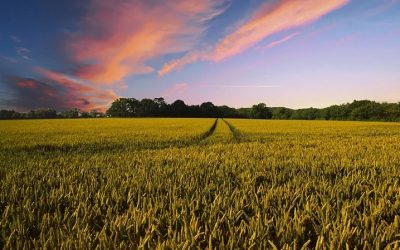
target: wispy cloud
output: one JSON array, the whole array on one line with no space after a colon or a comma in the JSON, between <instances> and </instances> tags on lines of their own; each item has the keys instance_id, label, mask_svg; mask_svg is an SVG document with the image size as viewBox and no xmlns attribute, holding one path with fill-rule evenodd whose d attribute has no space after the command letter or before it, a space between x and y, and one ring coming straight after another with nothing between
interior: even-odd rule
<instances>
[{"instance_id":1,"label":"wispy cloud","mask_svg":"<svg viewBox=\"0 0 400 250\"><path fill-rule=\"evenodd\" d=\"M18 60L14 58L6 56L4 56L0 55L0 62L4 61L3 62L15 64L18 63Z\"/></svg>"},{"instance_id":2,"label":"wispy cloud","mask_svg":"<svg viewBox=\"0 0 400 250\"><path fill-rule=\"evenodd\" d=\"M206 0L187 0L161 1L156 4L145 1L132 0L128 1L124 0L111 1L105 0L97 0L91 2L90 10L80 31L72 35L68 46L73 55L73 59L82 65L77 72L77 76L99 84L111 84L124 79L127 75L151 73L154 69L145 63L151 59L172 53L186 51L195 45L199 37L205 29L208 21L223 12L223 0L210 1Z\"/></svg>"},{"instance_id":3,"label":"wispy cloud","mask_svg":"<svg viewBox=\"0 0 400 250\"><path fill-rule=\"evenodd\" d=\"M164 91L162 95L167 98L175 98L180 96L186 92L188 88L188 84L186 83L177 83L170 88L165 91Z\"/></svg>"},{"instance_id":4,"label":"wispy cloud","mask_svg":"<svg viewBox=\"0 0 400 250\"><path fill-rule=\"evenodd\" d=\"M158 72L159 76L164 76L164 75L169 73L174 70L178 70L182 68L184 66L188 64L193 63L200 60L206 60L206 56L205 58L203 51L194 51L186 54L182 57L166 63L163 66Z\"/></svg>"},{"instance_id":5,"label":"wispy cloud","mask_svg":"<svg viewBox=\"0 0 400 250\"><path fill-rule=\"evenodd\" d=\"M21 43L22 42L20 38L14 35L10 35L10 39L16 43Z\"/></svg>"},{"instance_id":6,"label":"wispy cloud","mask_svg":"<svg viewBox=\"0 0 400 250\"><path fill-rule=\"evenodd\" d=\"M335 41L334 41L333 45L336 46L340 46L348 44L354 41L354 40L357 35L358 34L352 34L345 36Z\"/></svg>"},{"instance_id":7,"label":"wispy cloud","mask_svg":"<svg viewBox=\"0 0 400 250\"><path fill-rule=\"evenodd\" d=\"M16 51L17 55L26 60L32 60L30 56L31 52L32 51L24 47L19 47L15 49L17 50Z\"/></svg>"},{"instance_id":8,"label":"wispy cloud","mask_svg":"<svg viewBox=\"0 0 400 250\"><path fill-rule=\"evenodd\" d=\"M400 0L384 0L379 3L379 4L372 8L364 12L363 15L366 17L371 17L379 15L383 13L397 5L400 5Z\"/></svg>"},{"instance_id":9,"label":"wispy cloud","mask_svg":"<svg viewBox=\"0 0 400 250\"><path fill-rule=\"evenodd\" d=\"M74 78L70 76L60 73L41 68L36 69L46 80L56 86L60 87L66 91L72 99L76 98L80 99L84 99L87 101L84 106L74 106L85 110L96 109L104 111L105 107L111 104L112 101L118 97L114 91L109 89L105 90L97 87L92 86L79 79Z\"/></svg>"},{"instance_id":10,"label":"wispy cloud","mask_svg":"<svg viewBox=\"0 0 400 250\"><path fill-rule=\"evenodd\" d=\"M102 90L79 82L61 73L45 70L47 69L36 69L41 76L40 79L28 78L12 76L2 79L8 89L10 89L14 94L10 101L8 100L7 106L12 106L22 111L37 108L54 108L59 110L68 109L73 107L85 110L97 109L101 111L105 111L105 107L118 97L112 90Z\"/></svg>"},{"instance_id":11,"label":"wispy cloud","mask_svg":"<svg viewBox=\"0 0 400 250\"><path fill-rule=\"evenodd\" d=\"M276 85L220 85L218 86L233 88L276 88L280 86Z\"/></svg>"},{"instance_id":12,"label":"wispy cloud","mask_svg":"<svg viewBox=\"0 0 400 250\"><path fill-rule=\"evenodd\" d=\"M150 1L144 0L89 0L85 5L86 11L84 16L76 22L78 28L74 31L68 32L67 37L63 37L64 44L62 54L70 57L58 59L68 63L70 68L58 70L30 68L23 71L28 75L40 75L34 79L21 76L8 78L7 84L15 95L15 106L22 108L47 107L62 108L75 107L85 110L93 108L105 109L117 96L114 90L125 90L124 78L131 75L152 73L154 69L148 64L149 60L156 59L168 54L187 51L196 45L211 20L225 11L230 0L174 0L170 1L154 0ZM31 51L19 45L15 53L23 59L31 60ZM182 93L187 86L183 84L176 84L167 94L172 95ZM9 36L16 43L23 43L17 36Z\"/></svg>"},{"instance_id":13,"label":"wispy cloud","mask_svg":"<svg viewBox=\"0 0 400 250\"><path fill-rule=\"evenodd\" d=\"M295 32L280 39L275 41L271 42L264 46L261 46L257 49L262 50L269 49L279 45L288 41L292 39L300 34L300 32Z\"/></svg>"},{"instance_id":14,"label":"wispy cloud","mask_svg":"<svg viewBox=\"0 0 400 250\"><path fill-rule=\"evenodd\" d=\"M165 64L158 74L163 75L173 70L181 68L185 65L200 60L212 61L217 62L228 58L243 52L267 37L282 31L305 25L317 20L330 12L343 6L349 2L349 0L333 0L329 1L311 0L281 0L275 5L270 2L265 3L257 10L253 14L251 18L238 27L232 32L220 40L213 47L202 50L193 51L188 53L181 58L172 61Z\"/></svg>"}]
</instances>

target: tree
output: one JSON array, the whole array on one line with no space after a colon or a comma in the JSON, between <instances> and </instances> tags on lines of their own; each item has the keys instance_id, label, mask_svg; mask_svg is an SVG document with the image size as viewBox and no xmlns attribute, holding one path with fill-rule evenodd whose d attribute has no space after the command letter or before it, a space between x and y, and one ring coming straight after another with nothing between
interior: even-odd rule
<instances>
[{"instance_id":1,"label":"tree","mask_svg":"<svg viewBox=\"0 0 400 250\"><path fill-rule=\"evenodd\" d=\"M219 117L234 118L239 117L239 114L237 110L233 108L229 107L225 105L223 106L221 106L217 107L218 111L218 114L221 116Z\"/></svg>"},{"instance_id":2,"label":"tree","mask_svg":"<svg viewBox=\"0 0 400 250\"><path fill-rule=\"evenodd\" d=\"M368 101L361 104L362 105L358 105L353 109L352 110L351 115L351 119L354 120L384 120L385 118L385 113L382 104L377 103Z\"/></svg>"},{"instance_id":3,"label":"tree","mask_svg":"<svg viewBox=\"0 0 400 250\"><path fill-rule=\"evenodd\" d=\"M272 118L272 114L270 109L267 107L265 103L260 103L256 105L254 105L252 106L251 113L251 117L257 119L270 119Z\"/></svg>"},{"instance_id":4,"label":"tree","mask_svg":"<svg viewBox=\"0 0 400 250\"><path fill-rule=\"evenodd\" d=\"M0 117L1 121L3 119L18 119L22 118L22 115L19 113L13 110L0 110Z\"/></svg>"},{"instance_id":5,"label":"tree","mask_svg":"<svg viewBox=\"0 0 400 250\"><path fill-rule=\"evenodd\" d=\"M139 116L138 112L140 107L140 102L137 100L133 98L119 98L113 102L111 106L106 112L107 115L113 117L130 117Z\"/></svg>"},{"instance_id":6,"label":"tree","mask_svg":"<svg viewBox=\"0 0 400 250\"><path fill-rule=\"evenodd\" d=\"M173 116L179 117L183 117L187 115L187 113L188 109L186 104L181 100L177 100L171 104L170 107L170 114Z\"/></svg>"},{"instance_id":7,"label":"tree","mask_svg":"<svg viewBox=\"0 0 400 250\"><path fill-rule=\"evenodd\" d=\"M57 117L57 113L56 110L52 109L37 109L29 111L26 115L26 118L39 119L44 119L55 118Z\"/></svg>"},{"instance_id":8,"label":"tree","mask_svg":"<svg viewBox=\"0 0 400 250\"><path fill-rule=\"evenodd\" d=\"M384 110L385 108L385 112L386 120L393 121L400 121L400 103L392 103L390 104L386 104Z\"/></svg>"},{"instance_id":9,"label":"tree","mask_svg":"<svg viewBox=\"0 0 400 250\"><path fill-rule=\"evenodd\" d=\"M95 109L92 109L88 114L89 117L92 118L96 118L104 116L105 115L101 112Z\"/></svg>"},{"instance_id":10,"label":"tree","mask_svg":"<svg viewBox=\"0 0 400 250\"><path fill-rule=\"evenodd\" d=\"M238 115L239 117L244 118L251 118L252 115L251 114L252 108L239 108L238 110L237 108Z\"/></svg>"},{"instance_id":11,"label":"tree","mask_svg":"<svg viewBox=\"0 0 400 250\"><path fill-rule=\"evenodd\" d=\"M291 119L292 117L293 110L286 108L282 107L278 107L276 108L272 108L272 119Z\"/></svg>"},{"instance_id":12,"label":"tree","mask_svg":"<svg viewBox=\"0 0 400 250\"><path fill-rule=\"evenodd\" d=\"M66 118L76 118L80 117L81 113L79 109L75 108L71 108L73 109L65 110L67 111L62 112L62 116Z\"/></svg>"},{"instance_id":13,"label":"tree","mask_svg":"<svg viewBox=\"0 0 400 250\"><path fill-rule=\"evenodd\" d=\"M168 105L166 103L164 98L160 97L158 98L154 98L153 100L154 102L157 106L157 116L164 116L168 115Z\"/></svg>"},{"instance_id":14,"label":"tree","mask_svg":"<svg viewBox=\"0 0 400 250\"><path fill-rule=\"evenodd\" d=\"M217 108L213 103L209 102L205 102L200 105L200 110L203 117L218 117L219 115L218 109Z\"/></svg>"},{"instance_id":15,"label":"tree","mask_svg":"<svg viewBox=\"0 0 400 250\"><path fill-rule=\"evenodd\" d=\"M145 98L140 101L140 105L139 112L138 111L139 116L146 117L157 116L158 110L158 104L151 99Z\"/></svg>"}]
</instances>

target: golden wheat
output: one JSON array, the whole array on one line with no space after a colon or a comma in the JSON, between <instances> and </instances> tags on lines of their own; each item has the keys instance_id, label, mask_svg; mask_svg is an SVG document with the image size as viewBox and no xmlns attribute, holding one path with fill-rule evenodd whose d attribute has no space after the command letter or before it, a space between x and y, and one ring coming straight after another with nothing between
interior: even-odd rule
<instances>
[{"instance_id":1,"label":"golden wheat","mask_svg":"<svg viewBox=\"0 0 400 250\"><path fill-rule=\"evenodd\" d=\"M225 120L201 119L100 119L96 120L45 120L0 122L1 149L0 158L0 248L33 248L82 249L90 248L201 249L343 249L347 248L370 249L398 249L400 245L400 126L396 123L376 123L354 122Z\"/></svg>"}]
</instances>

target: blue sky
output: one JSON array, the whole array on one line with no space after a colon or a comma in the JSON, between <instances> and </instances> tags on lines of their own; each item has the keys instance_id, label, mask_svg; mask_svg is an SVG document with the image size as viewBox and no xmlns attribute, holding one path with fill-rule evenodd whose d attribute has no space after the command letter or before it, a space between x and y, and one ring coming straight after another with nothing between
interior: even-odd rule
<instances>
[{"instance_id":1,"label":"blue sky","mask_svg":"<svg viewBox=\"0 0 400 250\"><path fill-rule=\"evenodd\" d=\"M0 2L0 108L10 108L23 111L35 108L50 108L65 109L73 106L86 110L94 108L104 110L117 97L152 98L163 96L169 103L179 98L190 104L199 104L205 101L237 107L245 107L262 101L269 106L284 106L293 108L320 107L349 102L355 99L369 99L379 101L400 102L400 90L400 0L333 0L328 2L317 0L251 0L247 1L233 0L204 1L200 0L148 1L108 1L104 0L82 1L53 1L49 0Z\"/></svg>"}]
</instances>

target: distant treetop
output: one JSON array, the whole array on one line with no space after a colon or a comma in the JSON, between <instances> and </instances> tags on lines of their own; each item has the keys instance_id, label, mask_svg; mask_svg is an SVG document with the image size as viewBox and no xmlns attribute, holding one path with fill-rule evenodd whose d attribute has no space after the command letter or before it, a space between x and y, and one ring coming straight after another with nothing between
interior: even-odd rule
<instances>
[{"instance_id":1,"label":"distant treetop","mask_svg":"<svg viewBox=\"0 0 400 250\"><path fill-rule=\"evenodd\" d=\"M325 108L319 109L315 108L297 109L298 110L282 107L268 107L265 103L261 103L254 105L250 108L242 108L236 109L225 105L221 106L217 106L210 102L205 102L200 105L187 105L183 100L177 100L170 104L166 103L163 97L152 99L145 98L140 101L134 98L120 98L115 100L105 114L95 110L88 112L83 112L75 108L58 112L53 109L40 109L32 110L26 113L21 113L11 110L0 110L0 119L8 119L73 118L95 118L107 116L108 117L181 117L244 118L261 119L326 120L388 121L400 121L400 103L382 103L366 100L355 101L340 105L335 105Z\"/></svg>"}]
</instances>

